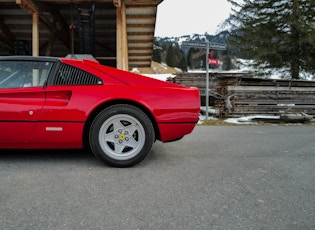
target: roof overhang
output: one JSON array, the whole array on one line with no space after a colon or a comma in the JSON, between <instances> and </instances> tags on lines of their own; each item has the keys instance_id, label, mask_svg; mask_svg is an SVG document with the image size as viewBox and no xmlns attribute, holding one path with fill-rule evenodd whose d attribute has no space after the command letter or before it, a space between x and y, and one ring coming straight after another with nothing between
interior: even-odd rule
<instances>
[{"instance_id":1,"label":"roof overhang","mask_svg":"<svg viewBox=\"0 0 315 230\"><path fill-rule=\"evenodd\" d=\"M96 8L95 35L95 39L96 51L95 58L106 64L114 66L117 58L116 45L117 44L116 17L117 8L124 4L126 8L126 26L129 68L138 67L150 66L152 53L157 7L163 1L160 0L76 0L0 0L0 40L0 55L15 55L13 46L15 41L25 41L30 47L32 43L32 14L37 14L39 18L39 55L44 56L58 56L63 57L72 52L78 50L77 33L76 28L69 28L69 25L77 23L76 7L89 7L94 3ZM28 55L32 55L29 50Z\"/></svg>"}]
</instances>

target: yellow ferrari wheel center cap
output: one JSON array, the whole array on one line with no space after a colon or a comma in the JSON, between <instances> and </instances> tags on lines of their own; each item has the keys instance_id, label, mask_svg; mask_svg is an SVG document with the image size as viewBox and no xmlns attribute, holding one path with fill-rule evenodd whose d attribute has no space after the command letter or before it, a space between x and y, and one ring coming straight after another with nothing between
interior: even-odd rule
<instances>
[{"instance_id":1,"label":"yellow ferrari wheel center cap","mask_svg":"<svg viewBox=\"0 0 315 230\"><path fill-rule=\"evenodd\" d=\"M124 134L120 134L119 136L119 140L124 140L125 139L125 135Z\"/></svg>"}]
</instances>

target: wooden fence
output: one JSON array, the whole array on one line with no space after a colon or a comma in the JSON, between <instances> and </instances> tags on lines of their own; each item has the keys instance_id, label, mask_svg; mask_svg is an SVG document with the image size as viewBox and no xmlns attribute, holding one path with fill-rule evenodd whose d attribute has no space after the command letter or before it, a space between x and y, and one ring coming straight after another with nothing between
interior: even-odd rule
<instances>
[{"instance_id":1,"label":"wooden fence","mask_svg":"<svg viewBox=\"0 0 315 230\"><path fill-rule=\"evenodd\" d=\"M262 114L267 115L279 115L288 111L296 113L303 112L310 115L315 116L315 81L293 80L279 80L255 78L251 73L209 73L209 102L211 106L220 111L219 116L224 117L236 117L244 115ZM199 88L201 96L201 104L205 105L206 78L205 73L191 73L187 74L178 74L173 80L175 83L188 86L193 86Z\"/></svg>"}]
</instances>

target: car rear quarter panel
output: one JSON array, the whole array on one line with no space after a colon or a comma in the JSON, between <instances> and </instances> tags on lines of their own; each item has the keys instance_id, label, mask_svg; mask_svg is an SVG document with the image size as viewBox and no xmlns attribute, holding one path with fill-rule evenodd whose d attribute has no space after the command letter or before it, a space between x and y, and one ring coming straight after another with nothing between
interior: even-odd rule
<instances>
[{"instance_id":1,"label":"car rear quarter panel","mask_svg":"<svg viewBox=\"0 0 315 230\"><path fill-rule=\"evenodd\" d=\"M191 132L197 122L200 108L199 95L199 90L192 88L166 88L138 86L129 86L121 85L119 86L100 86L82 87L78 86L68 87L47 87L47 102L43 111L42 120L52 122L56 121L65 122L84 123L92 113L100 107L104 107L105 104L110 104L114 101L128 101L133 104L138 104L140 108L145 108L152 116L156 125L159 129L160 136L158 138L162 141L168 141L177 139ZM57 89L61 92L62 97L58 96ZM68 91L72 93L64 93Z\"/></svg>"},{"instance_id":2,"label":"car rear quarter panel","mask_svg":"<svg viewBox=\"0 0 315 230\"><path fill-rule=\"evenodd\" d=\"M166 88L135 86L104 86L82 87L78 86L72 87L59 87L47 87L47 100L42 117L42 120L58 121L85 121L95 108L104 103L115 100L129 100L140 104L150 111L158 123L166 123L197 122L200 108L199 97L199 91L189 88Z\"/></svg>"}]
</instances>

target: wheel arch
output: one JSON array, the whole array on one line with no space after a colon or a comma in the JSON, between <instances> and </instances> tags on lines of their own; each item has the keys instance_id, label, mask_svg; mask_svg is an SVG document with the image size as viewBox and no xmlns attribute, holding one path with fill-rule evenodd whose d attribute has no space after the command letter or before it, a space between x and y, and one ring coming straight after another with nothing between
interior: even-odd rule
<instances>
[{"instance_id":1,"label":"wheel arch","mask_svg":"<svg viewBox=\"0 0 315 230\"><path fill-rule=\"evenodd\" d=\"M85 123L83 133L83 143L84 147L89 147L89 132L93 121L98 114L106 108L112 106L112 105L123 104L130 105L135 107L141 110L148 116L151 121L154 128L155 135L155 139L160 139L160 133L157 122L156 121L153 115L148 109L148 108L141 104L137 102L131 100L123 99L117 99L119 100L114 100L106 102L102 104L101 104L92 111L88 117Z\"/></svg>"}]
</instances>

